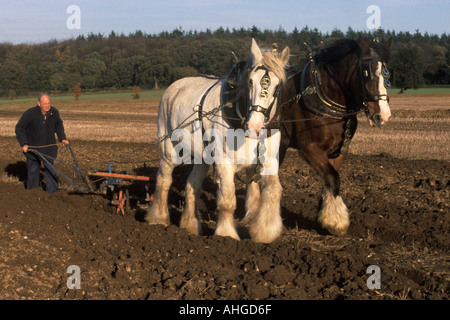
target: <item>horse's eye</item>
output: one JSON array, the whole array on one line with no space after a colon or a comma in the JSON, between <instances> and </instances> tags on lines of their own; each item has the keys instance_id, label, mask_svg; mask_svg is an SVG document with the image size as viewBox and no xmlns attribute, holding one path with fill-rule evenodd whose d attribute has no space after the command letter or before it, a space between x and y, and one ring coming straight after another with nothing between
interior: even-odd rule
<instances>
[{"instance_id":1,"label":"horse's eye","mask_svg":"<svg viewBox=\"0 0 450 320\"><path fill-rule=\"evenodd\" d=\"M253 80L251 79L249 79L249 85L252 86L253 84Z\"/></svg>"}]
</instances>

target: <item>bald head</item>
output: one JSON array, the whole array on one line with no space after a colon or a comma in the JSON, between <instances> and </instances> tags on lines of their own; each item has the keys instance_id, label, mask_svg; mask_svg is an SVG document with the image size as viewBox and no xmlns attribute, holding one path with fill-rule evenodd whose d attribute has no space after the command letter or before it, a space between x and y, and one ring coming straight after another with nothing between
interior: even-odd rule
<instances>
[{"instance_id":1,"label":"bald head","mask_svg":"<svg viewBox=\"0 0 450 320\"><path fill-rule=\"evenodd\" d=\"M50 96L47 94L41 94L38 99L38 105L42 113L43 114L45 115L50 109L51 105Z\"/></svg>"},{"instance_id":2,"label":"bald head","mask_svg":"<svg viewBox=\"0 0 450 320\"><path fill-rule=\"evenodd\" d=\"M45 97L49 99L50 101L50 97L49 94L45 93L41 93L43 94L40 94L38 98L38 102L41 102L42 98Z\"/></svg>"}]
</instances>

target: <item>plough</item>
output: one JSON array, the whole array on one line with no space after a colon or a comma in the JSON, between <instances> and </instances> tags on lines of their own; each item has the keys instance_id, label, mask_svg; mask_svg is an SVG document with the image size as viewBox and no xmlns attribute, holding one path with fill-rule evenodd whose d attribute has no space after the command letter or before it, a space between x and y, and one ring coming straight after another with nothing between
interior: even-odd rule
<instances>
[{"instance_id":1,"label":"plough","mask_svg":"<svg viewBox=\"0 0 450 320\"><path fill-rule=\"evenodd\" d=\"M98 189L102 190L107 187L113 191L113 195L111 201L112 205L117 205L116 213L121 212L123 216L126 210L130 210L130 200L129 191L128 187L132 185L134 181L138 181L149 182L151 178L147 176L143 176L124 174L112 173L110 164L108 164L108 172L88 172L88 176L101 177L107 178L102 183ZM146 202L150 202L153 201L153 195L149 195L147 187L147 196L145 199ZM117 199L114 199L114 190L117 190Z\"/></svg>"},{"instance_id":2,"label":"plough","mask_svg":"<svg viewBox=\"0 0 450 320\"><path fill-rule=\"evenodd\" d=\"M71 146L68 144L64 146L71 152L72 163L68 163L63 160L57 159L41 153L36 149L29 149L29 152L32 152L54 169L55 173L61 178L72 186L75 191L83 193L93 193L105 195L110 198L112 204L116 206L116 214L121 213L124 215L126 211L131 209L130 204L130 198L129 187L136 182L145 182L146 196L144 200L147 204L153 201L153 196L150 192L150 177L112 172L111 164L108 162L108 172L98 171L89 171L86 173L79 165ZM63 172L63 168L73 169L73 178ZM102 181L98 186L95 182ZM65 154L61 157L65 159ZM61 166L54 165L59 163Z\"/></svg>"}]
</instances>

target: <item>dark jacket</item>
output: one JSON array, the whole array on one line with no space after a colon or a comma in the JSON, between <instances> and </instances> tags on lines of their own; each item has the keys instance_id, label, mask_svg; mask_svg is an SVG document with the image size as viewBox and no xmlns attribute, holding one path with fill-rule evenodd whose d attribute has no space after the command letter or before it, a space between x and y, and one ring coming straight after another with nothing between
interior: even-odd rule
<instances>
[{"instance_id":1,"label":"dark jacket","mask_svg":"<svg viewBox=\"0 0 450 320\"><path fill-rule=\"evenodd\" d=\"M31 147L36 146L40 146L56 144L55 135L56 134L60 142L66 138L64 130L63 122L60 117L59 112L56 108L51 107L44 117L39 107L40 106L35 106L24 112L24 113L16 125L15 130L16 136L19 143L22 146L26 144ZM49 156L56 159L57 153L57 146L36 149L41 153ZM32 159L37 159L32 153L28 152L25 157Z\"/></svg>"}]
</instances>

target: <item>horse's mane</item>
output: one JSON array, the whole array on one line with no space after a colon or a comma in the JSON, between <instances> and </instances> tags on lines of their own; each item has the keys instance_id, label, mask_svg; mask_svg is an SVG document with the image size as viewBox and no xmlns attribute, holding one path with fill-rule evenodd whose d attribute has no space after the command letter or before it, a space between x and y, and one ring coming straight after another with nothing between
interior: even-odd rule
<instances>
[{"instance_id":1,"label":"horse's mane","mask_svg":"<svg viewBox=\"0 0 450 320\"><path fill-rule=\"evenodd\" d=\"M261 50L262 56L262 61L263 65L270 69L276 76L280 81L281 83L285 83L286 81L286 70L284 66L282 65L282 61L281 54L277 52L270 49L263 49Z\"/></svg>"},{"instance_id":2,"label":"horse's mane","mask_svg":"<svg viewBox=\"0 0 450 320\"><path fill-rule=\"evenodd\" d=\"M336 62L342 59L346 56L353 53L357 55L357 57L361 57L361 49L357 41L350 39L342 39L333 41L330 45L325 48L320 50L316 55L315 58L322 63L326 64Z\"/></svg>"},{"instance_id":3,"label":"horse's mane","mask_svg":"<svg viewBox=\"0 0 450 320\"><path fill-rule=\"evenodd\" d=\"M340 39L331 42L326 48L320 50L318 54L316 54L315 58L322 63L326 64L336 62L342 59L349 54L355 53L358 58L361 58L362 52L357 40L350 39ZM367 41L367 43L370 43L370 47L381 57L388 62L390 55L390 51L387 49L377 41Z\"/></svg>"},{"instance_id":4,"label":"horse's mane","mask_svg":"<svg viewBox=\"0 0 450 320\"><path fill-rule=\"evenodd\" d=\"M376 53L381 57L388 62L390 57L391 51L388 49L378 41L376 40L372 41L373 45L372 46Z\"/></svg>"},{"instance_id":5,"label":"horse's mane","mask_svg":"<svg viewBox=\"0 0 450 320\"><path fill-rule=\"evenodd\" d=\"M262 57L262 64L273 72L283 85L287 79L285 70L288 66L284 67L282 64L281 54L270 49L261 49ZM242 61L236 65L241 71L240 79L235 79L237 80L236 85L241 86L245 84L248 80L248 72L252 66L253 61L253 57L251 54L246 60Z\"/></svg>"}]
</instances>

